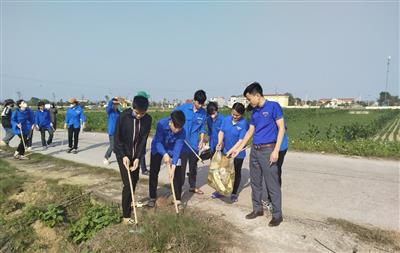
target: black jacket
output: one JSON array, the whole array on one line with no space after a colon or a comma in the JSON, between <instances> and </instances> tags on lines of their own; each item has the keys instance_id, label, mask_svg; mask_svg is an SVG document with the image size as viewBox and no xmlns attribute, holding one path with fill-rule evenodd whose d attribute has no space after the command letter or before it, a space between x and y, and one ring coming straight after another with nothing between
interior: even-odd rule
<instances>
[{"instance_id":1,"label":"black jacket","mask_svg":"<svg viewBox=\"0 0 400 253\"><path fill-rule=\"evenodd\" d=\"M126 155L130 160L131 165L136 158L140 158L145 152L147 140L151 129L151 124L152 120L151 116L147 114L139 120L139 128L141 129L135 129L136 131L140 130L134 144L133 142L134 130L134 122L138 120L133 116L133 110L130 108L123 111L118 118L116 123L114 137L114 151L116 155L117 159L121 159ZM135 143L135 150L133 145L134 145Z\"/></svg>"},{"instance_id":2,"label":"black jacket","mask_svg":"<svg viewBox=\"0 0 400 253\"><path fill-rule=\"evenodd\" d=\"M5 107L2 112L1 117L2 124L4 128L12 128L11 121L12 113L12 109L8 107Z\"/></svg>"}]
</instances>

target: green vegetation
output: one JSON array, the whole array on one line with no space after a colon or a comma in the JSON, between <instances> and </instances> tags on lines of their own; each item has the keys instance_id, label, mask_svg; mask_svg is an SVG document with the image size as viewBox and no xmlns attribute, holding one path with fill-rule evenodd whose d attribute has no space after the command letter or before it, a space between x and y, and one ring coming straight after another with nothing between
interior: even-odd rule
<instances>
[{"instance_id":1,"label":"green vegetation","mask_svg":"<svg viewBox=\"0 0 400 253\"><path fill-rule=\"evenodd\" d=\"M290 148L294 150L304 151L337 153L347 155L368 156L400 159L400 110L358 110L318 109L285 109L284 112L287 125L290 142ZM87 111L87 131L107 131L107 116L105 111ZM152 128L153 134L158 120L169 115L171 111L157 111L148 113L153 117ZM220 112L225 115L230 114L229 110L225 109ZM57 118L61 122L64 116L60 113ZM249 118L250 113L247 113L244 117Z\"/></svg>"}]
</instances>

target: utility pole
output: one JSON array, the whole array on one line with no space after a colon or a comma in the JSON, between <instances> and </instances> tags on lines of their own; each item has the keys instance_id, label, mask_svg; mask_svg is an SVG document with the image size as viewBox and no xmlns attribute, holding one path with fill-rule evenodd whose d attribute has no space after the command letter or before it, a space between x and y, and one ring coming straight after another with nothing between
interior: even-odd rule
<instances>
[{"instance_id":1,"label":"utility pole","mask_svg":"<svg viewBox=\"0 0 400 253\"><path fill-rule=\"evenodd\" d=\"M391 56L388 56L387 59L387 64L386 79L385 91L384 100L384 105L388 106L389 105L387 101L388 87L389 72L389 68L390 64Z\"/></svg>"}]
</instances>

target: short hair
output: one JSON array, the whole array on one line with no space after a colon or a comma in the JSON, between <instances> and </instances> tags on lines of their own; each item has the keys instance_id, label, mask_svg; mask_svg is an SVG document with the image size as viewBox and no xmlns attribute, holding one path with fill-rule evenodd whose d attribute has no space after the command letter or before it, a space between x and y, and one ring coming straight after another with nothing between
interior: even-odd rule
<instances>
[{"instance_id":1,"label":"short hair","mask_svg":"<svg viewBox=\"0 0 400 253\"><path fill-rule=\"evenodd\" d=\"M170 116L173 124L176 128L182 128L184 126L185 122L185 117L184 113L180 110L175 110L177 111L173 111Z\"/></svg>"},{"instance_id":2,"label":"short hair","mask_svg":"<svg viewBox=\"0 0 400 253\"><path fill-rule=\"evenodd\" d=\"M21 103L26 101L22 99L21 99L17 101L16 104L19 109L21 104Z\"/></svg>"},{"instance_id":3,"label":"short hair","mask_svg":"<svg viewBox=\"0 0 400 253\"><path fill-rule=\"evenodd\" d=\"M147 98L143 96L135 96L133 99L132 107L137 110L143 112L147 111L149 104L149 102Z\"/></svg>"},{"instance_id":4,"label":"short hair","mask_svg":"<svg viewBox=\"0 0 400 253\"><path fill-rule=\"evenodd\" d=\"M254 82L252 83L246 87L246 88L243 93L243 96L246 96L248 94L253 94L251 95L257 94L261 94L259 95L263 96L263 90L261 86L258 82Z\"/></svg>"},{"instance_id":5,"label":"short hair","mask_svg":"<svg viewBox=\"0 0 400 253\"><path fill-rule=\"evenodd\" d=\"M218 104L215 102L209 102L207 105L207 113L210 115L218 111Z\"/></svg>"},{"instance_id":6,"label":"short hair","mask_svg":"<svg viewBox=\"0 0 400 253\"><path fill-rule=\"evenodd\" d=\"M204 104L207 99L206 92L203 90L197 90L194 95L194 100L200 103L200 104Z\"/></svg>"},{"instance_id":7,"label":"short hair","mask_svg":"<svg viewBox=\"0 0 400 253\"><path fill-rule=\"evenodd\" d=\"M4 101L5 105L6 106L15 104L14 100L12 99L7 99Z\"/></svg>"},{"instance_id":8,"label":"short hair","mask_svg":"<svg viewBox=\"0 0 400 253\"><path fill-rule=\"evenodd\" d=\"M42 101L39 101L37 105L38 107L43 106L46 104Z\"/></svg>"},{"instance_id":9,"label":"short hair","mask_svg":"<svg viewBox=\"0 0 400 253\"><path fill-rule=\"evenodd\" d=\"M245 108L243 104L238 102L236 102L232 107L232 109L236 111L240 114L243 115L245 112Z\"/></svg>"}]
</instances>

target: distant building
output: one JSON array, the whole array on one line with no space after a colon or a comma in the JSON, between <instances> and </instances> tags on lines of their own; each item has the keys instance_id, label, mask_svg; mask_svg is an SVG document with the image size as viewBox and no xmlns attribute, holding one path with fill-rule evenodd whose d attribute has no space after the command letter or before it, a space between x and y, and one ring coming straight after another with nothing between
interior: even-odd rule
<instances>
[{"instance_id":1,"label":"distant building","mask_svg":"<svg viewBox=\"0 0 400 253\"><path fill-rule=\"evenodd\" d=\"M216 102L220 108L221 107L227 106L227 103L224 97L214 97L209 99L211 100L209 101Z\"/></svg>"},{"instance_id":2,"label":"distant building","mask_svg":"<svg viewBox=\"0 0 400 253\"><path fill-rule=\"evenodd\" d=\"M289 103L289 96L285 94L264 94L264 98L270 101L274 101L279 103L281 107L288 107Z\"/></svg>"},{"instance_id":3,"label":"distant building","mask_svg":"<svg viewBox=\"0 0 400 253\"><path fill-rule=\"evenodd\" d=\"M325 99L319 99L318 104L319 105L323 107L330 108L335 108L339 106L350 106L354 104L355 103L355 99L353 98L335 98L329 99L323 98Z\"/></svg>"},{"instance_id":4,"label":"distant building","mask_svg":"<svg viewBox=\"0 0 400 253\"><path fill-rule=\"evenodd\" d=\"M238 103L236 102L242 103L246 108L248 104L249 104L247 100L244 96L231 96L229 101L228 102L228 107L231 108L232 108L233 104Z\"/></svg>"},{"instance_id":5,"label":"distant building","mask_svg":"<svg viewBox=\"0 0 400 253\"><path fill-rule=\"evenodd\" d=\"M281 106L282 107L288 107L289 103L289 96L285 94L266 94L265 93L264 98L270 101L274 101L279 103ZM229 107L232 107L234 103L239 102L243 104L247 107L247 106L249 103L245 97L243 96L231 96L229 101L228 104Z\"/></svg>"}]
</instances>

